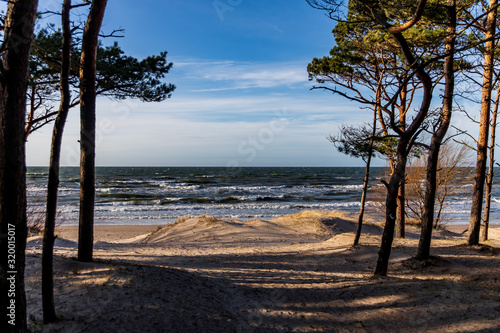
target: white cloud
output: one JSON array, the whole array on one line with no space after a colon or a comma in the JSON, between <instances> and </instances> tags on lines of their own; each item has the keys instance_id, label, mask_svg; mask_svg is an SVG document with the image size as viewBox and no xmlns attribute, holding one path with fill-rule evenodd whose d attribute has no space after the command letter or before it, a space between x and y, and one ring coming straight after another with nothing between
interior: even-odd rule
<instances>
[{"instance_id":1,"label":"white cloud","mask_svg":"<svg viewBox=\"0 0 500 333\"><path fill-rule=\"evenodd\" d=\"M281 96L268 95L246 96L233 96L201 95L194 98L190 95L175 95L169 100L159 103L143 103L139 101L113 101L101 98L98 103L98 118L116 115L122 118L147 118L154 122L160 120L165 116L196 121L202 120L207 121L223 121L228 118L232 121L252 122L284 115L309 121L325 121L332 120L350 122L365 118L368 113L360 109L353 103L347 102L343 103L329 96L320 96L314 92L292 96L290 94Z\"/></svg>"},{"instance_id":2,"label":"white cloud","mask_svg":"<svg viewBox=\"0 0 500 333\"><path fill-rule=\"evenodd\" d=\"M216 87L194 89L191 91L200 91L204 92L230 90L258 88L293 87L308 84L308 78L306 68L307 62L247 62L225 61L192 60L187 62L174 62L176 68L185 73L184 78L197 80L201 82L206 81L218 84Z\"/></svg>"}]
</instances>

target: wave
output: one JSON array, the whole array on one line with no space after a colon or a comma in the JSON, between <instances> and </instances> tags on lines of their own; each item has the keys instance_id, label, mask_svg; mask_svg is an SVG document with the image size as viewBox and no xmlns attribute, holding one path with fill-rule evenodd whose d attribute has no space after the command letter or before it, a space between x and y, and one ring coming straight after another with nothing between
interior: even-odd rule
<instances>
[{"instance_id":1,"label":"wave","mask_svg":"<svg viewBox=\"0 0 500 333\"><path fill-rule=\"evenodd\" d=\"M269 196L257 197L253 200L260 202L270 202L283 201L287 201L293 197L289 196L282 195L280 196Z\"/></svg>"},{"instance_id":2,"label":"wave","mask_svg":"<svg viewBox=\"0 0 500 333\"><path fill-rule=\"evenodd\" d=\"M174 190L178 190L182 189L187 190L195 190L200 188L200 186L196 185L192 185L185 183L177 183L165 182L161 182L163 183L158 183L158 186L163 188L165 189Z\"/></svg>"},{"instance_id":3,"label":"wave","mask_svg":"<svg viewBox=\"0 0 500 333\"><path fill-rule=\"evenodd\" d=\"M218 202L223 203L227 203L229 204L242 202L243 200L239 198L233 196L229 196L221 199L217 199Z\"/></svg>"},{"instance_id":4,"label":"wave","mask_svg":"<svg viewBox=\"0 0 500 333\"><path fill-rule=\"evenodd\" d=\"M217 183L207 178L202 178L200 179L186 179L185 182L191 185L204 185L211 184L215 184Z\"/></svg>"},{"instance_id":5,"label":"wave","mask_svg":"<svg viewBox=\"0 0 500 333\"><path fill-rule=\"evenodd\" d=\"M167 181L165 180L172 181L176 181L176 178L168 176L156 176L151 178L154 180L158 180Z\"/></svg>"},{"instance_id":6,"label":"wave","mask_svg":"<svg viewBox=\"0 0 500 333\"><path fill-rule=\"evenodd\" d=\"M48 176L48 172L27 172L26 175L28 177L46 177Z\"/></svg>"},{"instance_id":7,"label":"wave","mask_svg":"<svg viewBox=\"0 0 500 333\"><path fill-rule=\"evenodd\" d=\"M237 218L252 217L263 218L283 215L298 212L304 209L339 210L354 213L358 212L364 174L364 168L240 168L238 173L228 174L227 168L98 168L95 211L97 223L117 223L122 221L139 224L148 223L158 223L162 220L176 219L180 216L205 214ZM79 205L79 168L62 168L59 201L64 217L71 221L77 221ZM460 219L468 217L471 203L470 192L471 183L449 195L449 204L445 209L447 213L454 218ZM28 168L27 180L34 188L27 193L32 197L45 192L48 172L46 168ZM500 213L496 213L500 199L499 192L494 191L492 214L497 217ZM374 181L369 185L372 189L382 185ZM381 174L373 173L371 179L379 179Z\"/></svg>"}]
</instances>

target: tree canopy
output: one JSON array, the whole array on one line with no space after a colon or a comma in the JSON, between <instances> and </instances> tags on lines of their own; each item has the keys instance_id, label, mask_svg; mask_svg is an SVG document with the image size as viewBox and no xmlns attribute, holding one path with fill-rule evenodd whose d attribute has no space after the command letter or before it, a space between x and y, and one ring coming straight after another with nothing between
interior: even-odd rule
<instances>
[{"instance_id":1,"label":"tree canopy","mask_svg":"<svg viewBox=\"0 0 500 333\"><path fill-rule=\"evenodd\" d=\"M96 93L98 95L120 100L128 98L138 99L144 102L159 102L170 98L176 87L170 83L165 83L164 79L174 65L167 60L167 52L149 56L141 60L125 54L116 41L111 46L105 46L100 42L97 53ZM26 132L26 136L37 129L53 121L58 113L53 110L54 102L58 100L62 35L59 30L54 30L53 25L39 30L35 36L30 61L30 72L28 97L29 103ZM75 92L79 90L80 46L75 42L72 47L72 53L70 84ZM76 97L71 104L72 108L79 104L79 93L73 93Z\"/></svg>"}]
</instances>

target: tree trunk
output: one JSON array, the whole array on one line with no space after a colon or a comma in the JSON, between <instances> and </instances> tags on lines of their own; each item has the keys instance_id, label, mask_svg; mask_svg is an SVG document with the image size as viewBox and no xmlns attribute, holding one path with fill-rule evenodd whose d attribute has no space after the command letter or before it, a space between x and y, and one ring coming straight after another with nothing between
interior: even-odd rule
<instances>
[{"instance_id":1,"label":"tree trunk","mask_svg":"<svg viewBox=\"0 0 500 333\"><path fill-rule=\"evenodd\" d=\"M393 128L399 135L400 139L397 149L397 161L396 170L391 177L389 183L386 183L387 190L386 209L386 219L382 241L378 256L377 265L374 274L376 276L386 276L394 234L395 223L397 210L397 198L399 186L405 177L405 170L407 159L407 155L411 148L411 144L415 139L421 128L422 124L427 116L432 98L432 81L430 77L418 63L413 55L412 51L403 35L399 32L392 35L398 43L405 60L415 72L423 86L423 94L420 109L405 132L401 132L398 128ZM372 12L381 25L389 32L393 27L384 20L383 16L375 12ZM421 0L419 4L419 11L424 9L426 0Z\"/></svg>"},{"instance_id":2,"label":"tree trunk","mask_svg":"<svg viewBox=\"0 0 500 333\"><path fill-rule=\"evenodd\" d=\"M78 260L86 262L92 261L93 245L94 206L95 194L95 133L96 89L96 61L98 42L98 36L104 15L107 0L94 0L92 3L82 38L82 46L80 76L80 98L81 142L80 189L79 239L78 244Z\"/></svg>"},{"instance_id":3,"label":"tree trunk","mask_svg":"<svg viewBox=\"0 0 500 333\"><path fill-rule=\"evenodd\" d=\"M394 237L397 209L397 200L399 185L403 181L404 177L401 166L406 164L406 155L404 151L403 154L398 154L397 168L390 178L389 183L385 184L387 189L386 206L386 219L382 238L382 242L378 253L378 257L376 269L374 273L375 276L385 276L387 273L392 244ZM400 151L400 145L403 150L408 142L401 139L397 149Z\"/></svg>"},{"instance_id":4,"label":"tree trunk","mask_svg":"<svg viewBox=\"0 0 500 333\"><path fill-rule=\"evenodd\" d=\"M27 332L26 302L24 278L27 229L26 222L26 177L24 133L25 135L25 126L26 97L28 78L30 49L37 6L37 0L11 0L8 4L5 20L3 50L0 75L0 229L2 236L0 240L0 258L1 312L2 332Z\"/></svg>"},{"instance_id":5,"label":"tree trunk","mask_svg":"<svg viewBox=\"0 0 500 333\"><path fill-rule=\"evenodd\" d=\"M354 246L358 245L362 231L363 219L365 207L367 192L369 180L371 162L373 150L374 138L376 134L377 114L377 107L375 107L374 114L372 137L370 140L370 147L367 158L366 163L366 167L363 185L362 195L361 199L360 210L358 217L358 223L353 245Z\"/></svg>"},{"instance_id":6,"label":"tree trunk","mask_svg":"<svg viewBox=\"0 0 500 333\"><path fill-rule=\"evenodd\" d=\"M399 186L397 200L397 210L395 230L395 238L405 238L405 194L406 172L406 164L404 167L404 177L402 181ZM406 126L407 98L407 84L400 82L403 88L400 94L400 98L401 104L399 108L399 125L401 132L406 132Z\"/></svg>"},{"instance_id":7,"label":"tree trunk","mask_svg":"<svg viewBox=\"0 0 500 333\"><path fill-rule=\"evenodd\" d=\"M493 73L495 42L494 38L496 30L496 20L498 0L490 0L488 9L491 9L487 17L487 29L484 37L488 40L485 44L484 59L484 67L480 119L480 127L479 136L477 142L477 159L475 180L473 191L471 212L469 224L469 230L468 245L478 245L480 229L486 169L488 141L490 121L490 111Z\"/></svg>"},{"instance_id":8,"label":"tree trunk","mask_svg":"<svg viewBox=\"0 0 500 333\"><path fill-rule=\"evenodd\" d=\"M64 0L62 12L63 41L62 50L62 61L60 85L61 99L59 111L53 129L52 143L50 161L49 176L47 190L47 198L46 217L44 231L42 261L42 297L43 319L44 323L49 323L57 320L54 303L53 284L53 250L55 238L54 233L57 210L57 196L59 181L60 153L61 149L63 132L70 105L70 90L69 86L71 47L71 35L70 18L71 0Z\"/></svg>"},{"instance_id":9,"label":"tree trunk","mask_svg":"<svg viewBox=\"0 0 500 333\"><path fill-rule=\"evenodd\" d=\"M405 191L406 171L406 167L405 165L404 174L405 175L400 185L398 190L397 201L397 208L396 223L396 227L395 238L405 238Z\"/></svg>"},{"instance_id":10,"label":"tree trunk","mask_svg":"<svg viewBox=\"0 0 500 333\"><path fill-rule=\"evenodd\" d=\"M443 195L443 198L440 198L438 202L439 202L439 208L434 221L433 228L436 229L438 228L439 224L441 221L441 216L444 204L445 197Z\"/></svg>"},{"instance_id":11,"label":"tree trunk","mask_svg":"<svg viewBox=\"0 0 500 333\"><path fill-rule=\"evenodd\" d=\"M488 172L486 180L485 207L483 226L481 238L482 242L488 240L488 234L489 224L491 205L491 198L493 181L494 173L494 163L495 161L494 156L496 136L496 130L498 109L500 100L500 87L497 92L495 103L494 110L492 114L491 125L490 143L489 152L489 161Z\"/></svg>"},{"instance_id":12,"label":"tree trunk","mask_svg":"<svg viewBox=\"0 0 500 333\"><path fill-rule=\"evenodd\" d=\"M447 6L447 12L448 22L445 52L446 56L444 62L445 86L442 111L440 117L440 123L438 128L433 133L428 153L426 175L424 203L424 210L421 223L422 224L421 233L416 259L423 260L428 260L430 253L430 249L434 219L434 212L437 183L436 179L439 160L440 147L450 125L453 105L454 81L454 52L456 24L456 5L455 0L449 0Z\"/></svg>"}]
</instances>

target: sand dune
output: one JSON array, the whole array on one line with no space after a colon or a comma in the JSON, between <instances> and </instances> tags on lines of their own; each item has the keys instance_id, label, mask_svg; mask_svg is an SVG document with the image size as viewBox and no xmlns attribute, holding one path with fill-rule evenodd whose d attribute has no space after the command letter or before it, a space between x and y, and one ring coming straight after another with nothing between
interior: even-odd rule
<instances>
[{"instance_id":1,"label":"sand dune","mask_svg":"<svg viewBox=\"0 0 500 333\"><path fill-rule=\"evenodd\" d=\"M354 226L353 222L348 220L342 215L335 213L325 213L312 211L277 218L267 221L256 219L245 221L218 219L214 217L204 216L179 220L175 224L167 225L152 233L142 241L146 243L167 243L180 241L184 244L211 244L215 243L224 244L231 244L239 246L263 244L308 242L315 242L328 239L335 234L351 231ZM370 226L372 231L375 227L378 232L379 227Z\"/></svg>"},{"instance_id":2,"label":"sand dune","mask_svg":"<svg viewBox=\"0 0 500 333\"><path fill-rule=\"evenodd\" d=\"M41 238L30 238L28 243L27 280L30 328L37 332L336 332L498 332L500 328L500 228L491 230L491 240L484 245L472 248L465 245L463 235L455 230L438 232L433 242L433 259L423 263L410 259L416 252L418 230L409 228L410 239L394 240L389 276L385 278L372 278L382 229L375 225L365 224L360 246L351 248L356 223L348 217L334 212L307 211L266 221L256 219L248 221L225 220L207 216L184 218L172 225L142 228L96 227L95 263L79 263L72 259L76 254L76 227L59 227L58 232L60 238L56 243L55 278L55 299L60 321L50 325L41 325L40 266Z\"/></svg>"}]
</instances>

